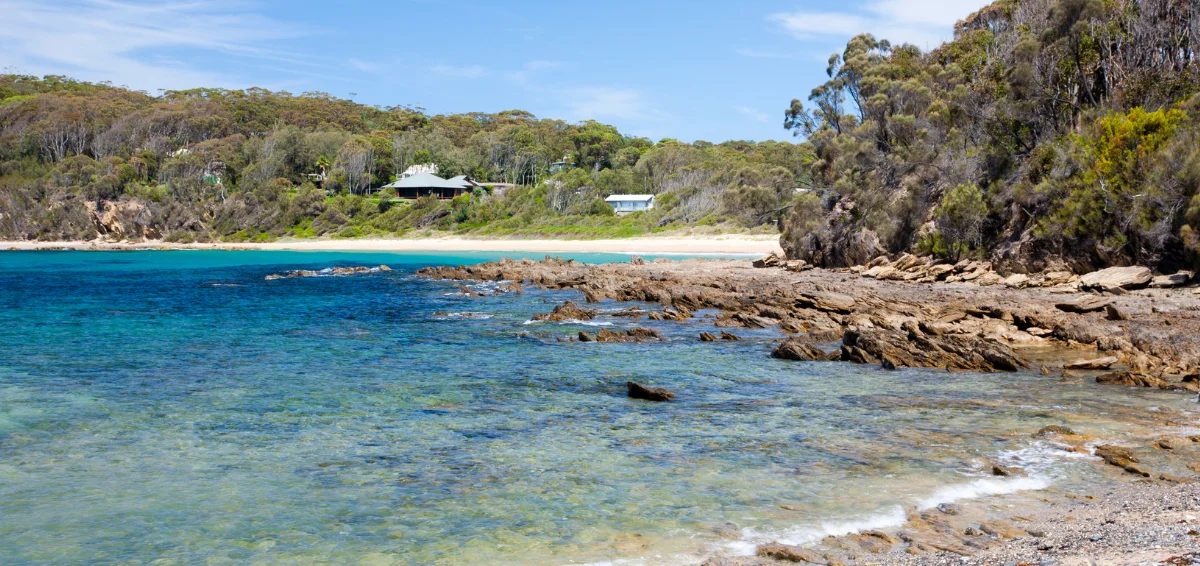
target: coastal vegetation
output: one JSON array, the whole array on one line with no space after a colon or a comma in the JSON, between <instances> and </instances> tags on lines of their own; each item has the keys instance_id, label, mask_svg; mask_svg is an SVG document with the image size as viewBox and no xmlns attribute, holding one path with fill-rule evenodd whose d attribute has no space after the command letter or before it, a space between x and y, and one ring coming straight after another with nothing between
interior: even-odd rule
<instances>
[{"instance_id":1,"label":"coastal vegetation","mask_svg":"<svg viewBox=\"0 0 1200 566\"><path fill-rule=\"evenodd\" d=\"M622 237L697 225L715 231L772 230L779 211L788 205L811 157L807 146L783 142L688 143L632 137L599 122L569 123L538 118L524 111L430 116L422 108L366 106L325 94L201 89L162 92L159 96L65 78L3 75L0 84L0 239L86 240L98 237L164 239L170 241L267 241L282 237L363 237L435 232L492 236ZM412 165L435 164L441 176L468 175L480 184L509 183L503 192L482 188L452 200L400 199L383 187ZM652 193L658 196L654 210L617 217L603 199L610 194Z\"/></svg>"},{"instance_id":2,"label":"coastal vegetation","mask_svg":"<svg viewBox=\"0 0 1200 566\"><path fill-rule=\"evenodd\" d=\"M829 60L827 81L786 109L784 126L798 136L798 143L649 141L597 122L567 123L516 111L431 116L421 108L367 106L325 94L207 89L145 93L58 77L0 76L0 238L54 240L146 238L173 241L268 241L283 237L356 237L449 234L526 237L623 237L670 230L781 232L787 255L821 267L864 264L876 257L911 252L949 260L986 259L1003 271L1088 270L1109 265L1143 264L1165 271L1200 266L1200 15L1194 5L1173 0L999 0L957 23L952 40L929 52L862 34ZM435 164L441 176L467 175L482 184L504 183L503 190L480 189L452 200L401 199L381 186L416 164ZM603 200L608 194L656 194L654 210L619 216Z\"/></svg>"},{"instance_id":3,"label":"coastal vegetation","mask_svg":"<svg viewBox=\"0 0 1200 566\"><path fill-rule=\"evenodd\" d=\"M1200 250L1200 61L1200 15L1195 4L1170 0L1000 0L958 23L953 40L928 53L867 35L858 36L829 61L827 82L812 91L807 104L795 99L787 112L787 127L806 139L816 156L810 171L814 191L787 216L783 244L791 256L826 266L861 264L881 254L911 251L951 258L973 255L1010 270L1039 270L1064 263L1078 272L1105 265L1144 264L1165 270L1196 265Z\"/></svg>"}]
</instances>

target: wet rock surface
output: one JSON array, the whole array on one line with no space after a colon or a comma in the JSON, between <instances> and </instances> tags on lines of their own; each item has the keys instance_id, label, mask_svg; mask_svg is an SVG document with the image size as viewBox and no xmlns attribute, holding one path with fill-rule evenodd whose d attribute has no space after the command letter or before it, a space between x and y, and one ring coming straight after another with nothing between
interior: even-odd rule
<instances>
[{"instance_id":1,"label":"wet rock surface","mask_svg":"<svg viewBox=\"0 0 1200 566\"><path fill-rule=\"evenodd\" d=\"M773 347L783 359L822 359L802 343L841 343L838 360L894 368L939 368L975 371L1016 371L1028 367L1030 356L1055 351L1060 365L1085 360L1102 360L1106 363L1068 371L1108 370L1117 375L1098 382L1167 389L1200 390L1200 381L1189 384L1182 378L1200 372L1200 297L1187 289L1140 288L1145 277L1143 269L1101 272L1086 280L1124 295L1080 293L1082 277L1059 271L1049 271L982 286L975 282L993 271L987 262L964 261L950 266L913 255L897 259L877 258L868 265L842 270L789 270L784 260L757 268L744 261L696 260L590 265L562 259L508 260L462 267L433 267L417 272L430 278L483 281L511 281L546 289L569 289L581 292L589 303L610 300L661 304L661 310L637 311L627 316L660 321L688 322L702 308L719 311L712 323L720 328L777 329L799 340L794 345ZM593 320L598 312L569 302L535 318L560 321ZM723 341L731 338L709 331L700 340Z\"/></svg>"},{"instance_id":2,"label":"wet rock surface","mask_svg":"<svg viewBox=\"0 0 1200 566\"><path fill-rule=\"evenodd\" d=\"M627 382L628 396L629 398L658 402L666 402L675 399L675 394L663 388L658 388L646 386L633 382Z\"/></svg>"},{"instance_id":3,"label":"wet rock surface","mask_svg":"<svg viewBox=\"0 0 1200 566\"><path fill-rule=\"evenodd\" d=\"M874 364L885 368L926 367L983 371L1012 371L1027 368L1034 359L1048 380L1068 371L1073 384L1093 379L1103 384L1170 389L1200 388L1200 297L1189 288L1159 288L1139 283L1081 293L1078 276L1057 271L995 278L990 265L969 261L947 267L918 257L843 270L792 270L784 263L756 268L747 262L697 260L589 266L563 260L499 262L468 267L424 270L425 275L446 279L517 281L540 288L576 290L590 302L610 300L657 303L662 309L642 311L652 320L687 322L704 308L716 311L711 320L718 328L769 328L791 336L762 349L782 359L827 360L835 344L837 360ZM1200 474L1200 460L1189 437L1144 439L1135 448L1079 434L1067 427L1053 425L1019 432L1094 461L1097 470L1125 484L1113 491L1095 494L1046 493L1050 506L1017 514L982 516L975 502L908 511L906 524L879 537L865 531L798 547L781 543L759 545L756 556L713 556L704 563L714 565L811 563L820 564L1001 564L1084 563L1087 556L1101 563L1156 562L1194 550L1200 539L1186 533L1200 527L1200 492L1188 473ZM989 461L981 470L1005 481L1020 477L1020 469ZM669 401L671 393L630 382L630 396L648 395ZM1157 458L1182 458L1176 469L1160 468ZM1058 306L1083 300L1091 302L1069 313ZM712 328L701 339L723 341ZM1063 368L1071 362L1090 362L1075 369ZM1123 316L1111 316L1110 305Z\"/></svg>"}]
</instances>

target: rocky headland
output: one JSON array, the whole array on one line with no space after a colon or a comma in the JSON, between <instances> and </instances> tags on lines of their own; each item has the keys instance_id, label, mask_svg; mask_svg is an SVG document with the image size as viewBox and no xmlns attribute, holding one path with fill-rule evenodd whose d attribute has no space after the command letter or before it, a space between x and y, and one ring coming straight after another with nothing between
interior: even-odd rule
<instances>
[{"instance_id":1,"label":"rocky headland","mask_svg":"<svg viewBox=\"0 0 1200 566\"><path fill-rule=\"evenodd\" d=\"M1195 397L1200 390L1200 292L1191 273L1156 275L1141 267L1115 268L1081 275L1063 271L1001 275L986 262L968 261L949 264L909 255L845 269L815 269L803 262L771 256L753 262L692 259L593 265L549 257L542 261L507 260L470 266L425 268L418 274L435 279L465 281L509 281L539 288L578 291L588 304L607 300L655 304L656 308L631 307L613 316L684 322L701 312L724 332L699 334L700 342L738 341L737 328L777 328L784 337L763 349L763 355L800 362L874 364L886 369L917 368L988 372L1036 371L1069 384L1086 379L1111 387L1155 388ZM799 547L776 543L760 545L754 557L710 557L709 565L800 563L825 564L1009 564L1075 564L1140 562L1190 564L1200 560L1200 488L1191 482L1200 475L1200 436L1163 437L1144 447L1119 446L1060 427L1049 427L1029 433L1065 450L1096 456L1095 463L1120 483L1102 493L1073 493L1044 490L1015 513L991 503L908 510L908 521L900 530L858 532ZM590 320L597 311L567 301L539 318L559 321ZM636 328L598 340L584 332L576 340L606 342L661 340L649 329ZM1180 460L1169 468L1191 470L1187 477L1155 470L1138 457L1148 451ZM1162 428L1197 425L1174 421L1166 412L1158 423ZM992 470L999 477L1023 472L997 465Z\"/></svg>"}]
</instances>

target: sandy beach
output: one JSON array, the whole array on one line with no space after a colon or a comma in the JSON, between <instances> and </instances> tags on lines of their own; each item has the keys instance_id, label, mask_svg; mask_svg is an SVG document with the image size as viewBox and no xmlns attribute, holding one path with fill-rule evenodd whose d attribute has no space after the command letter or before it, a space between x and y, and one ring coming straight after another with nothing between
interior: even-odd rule
<instances>
[{"instance_id":1,"label":"sandy beach","mask_svg":"<svg viewBox=\"0 0 1200 566\"><path fill-rule=\"evenodd\" d=\"M454 238L388 239L333 239L287 240L265 243L191 243L187 244L157 241L123 242L95 241L75 242L33 241L12 241L0 242L0 250L55 250L66 249L98 251L103 250L177 249L221 250L330 251L396 252L411 251L494 251L562 253L600 252L642 254L766 254L781 251L777 236L724 235L726 236L661 237L618 239L576 240L546 239L476 239Z\"/></svg>"}]
</instances>

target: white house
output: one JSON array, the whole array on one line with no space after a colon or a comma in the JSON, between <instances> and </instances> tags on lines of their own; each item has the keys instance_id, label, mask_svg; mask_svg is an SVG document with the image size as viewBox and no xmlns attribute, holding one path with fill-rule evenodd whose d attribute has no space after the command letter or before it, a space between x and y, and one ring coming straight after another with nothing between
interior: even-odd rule
<instances>
[{"instance_id":1,"label":"white house","mask_svg":"<svg viewBox=\"0 0 1200 566\"><path fill-rule=\"evenodd\" d=\"M400 176L401 179L406 179L421 174L426 174L435 175L439 172L439 168L437 164L419 164L408 167Z\"/></svg>"},{"instance_id":2,"label":"white house","mask_svg":"<svg viewBox=\"0 0 1200 566\"><path fill-rule=\"evenodd\" d=\"M633 212L652 210L654 206L654 195L611 195L604 200L612 206L617 214L627 214Z\"/></svg>"}]
</instances>

